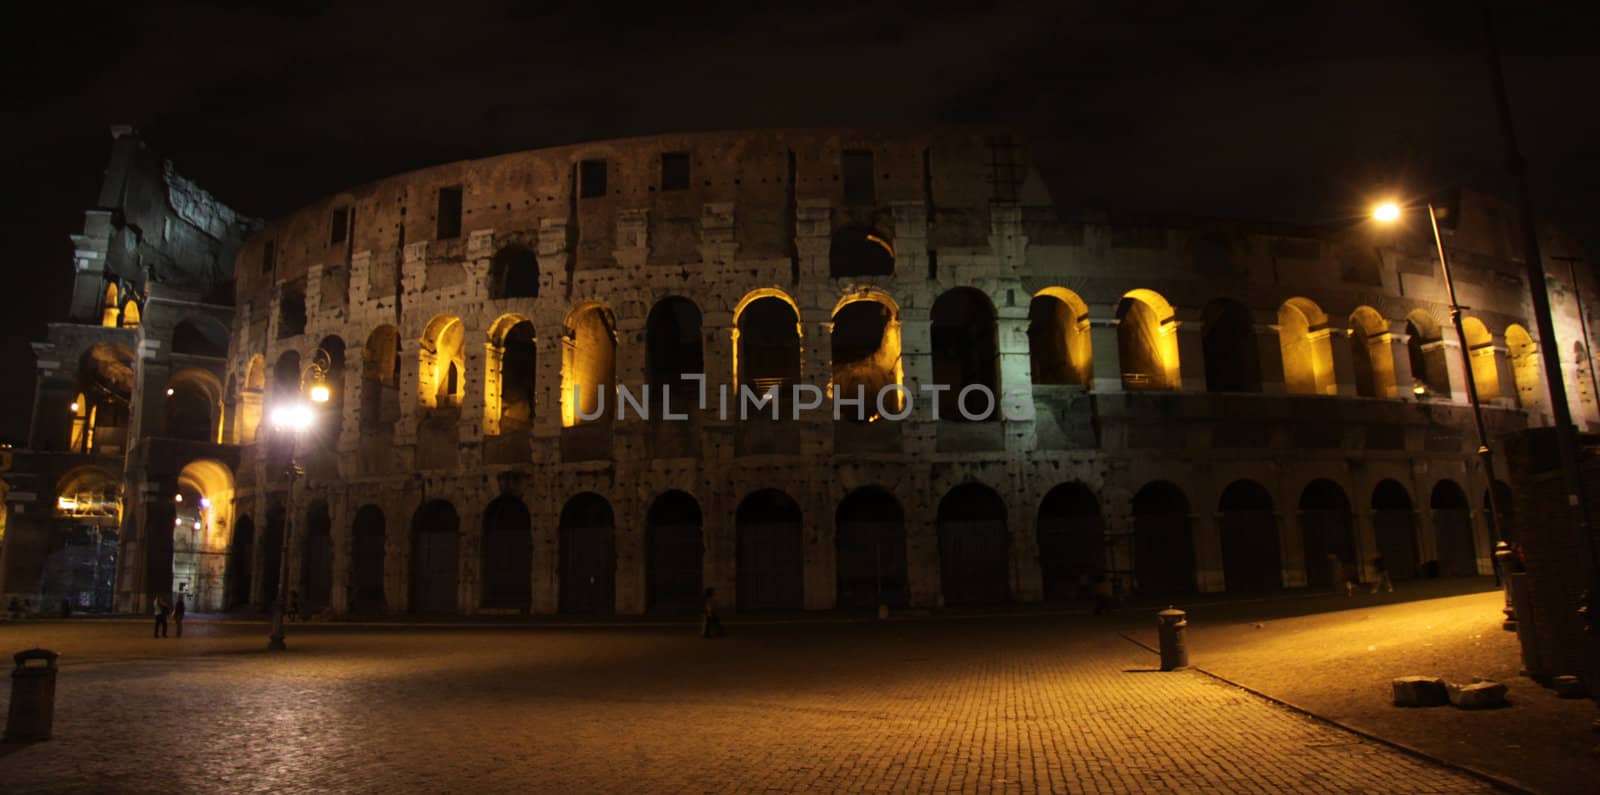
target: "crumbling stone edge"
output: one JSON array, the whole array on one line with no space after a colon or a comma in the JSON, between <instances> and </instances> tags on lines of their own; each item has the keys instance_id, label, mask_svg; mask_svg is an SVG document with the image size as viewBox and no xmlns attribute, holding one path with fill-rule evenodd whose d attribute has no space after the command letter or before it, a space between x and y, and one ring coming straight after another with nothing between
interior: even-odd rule
<instances>
[{"instance_id":1,"label":"crumbling stone edge","mask_svg":"<svg viewBox=\"0 0 1600 795\"><path fill-rule=\"evenodd\" d=\"M1521 795L1538 795L1538 791L1506 777L1436 756L1418 748L1390 739L1327 717L1300 706L1239 683L1198 666L1192 664L1184 670L1195 671L1218 682L1244 691L1256 697L1314 720L1433 764L1441 766L1480 780L1502 790ZM1150 653L1159 655L1159 650L1125 633L1118 633L1122 638Z\"/></svg>"}]
</instances>

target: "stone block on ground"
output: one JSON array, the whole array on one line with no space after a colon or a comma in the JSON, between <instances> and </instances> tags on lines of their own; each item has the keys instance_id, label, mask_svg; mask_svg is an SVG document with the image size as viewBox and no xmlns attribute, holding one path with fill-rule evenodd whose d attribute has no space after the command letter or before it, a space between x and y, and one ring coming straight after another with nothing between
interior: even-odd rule
<instances>
[{"instance_id":1,"label":"stone block on ground","mask_svg":"<svg viewBox=\"0 0 1600 795\"><path fill-rule=\"evenodd\" d=\"M1449 683L1447 687L1450 703L1461 709L1484 709L1505 706L1506 685L1492 681L1479 679L1469 683Z\"/></svg>"},{"instance_id":2,"label":"stone block on ground","mask_svg":"<svg viewBox=\"0 0 1600 795\"><path fill-rule=\"evenodd\" d=\"M1392 683L1395 706L1406 707L1419 707L1440 706L1451 702L1444 681L1438 677L1416 676L1406 676L1393 679Z\"/></svg>"},{"instance_id":3,"label":"stone block on ground","mask_svg":"<svg viewBox=\"0 0 1600 795\"><path fill-rule=\"evenodd\" d=\"M1554 690L1559 697L1569 699L1585 698L1587 694L1587 689L1581 679L1576 676L1565 675L1555 677L1552 684Z\"/></svg>"}]
</instances>

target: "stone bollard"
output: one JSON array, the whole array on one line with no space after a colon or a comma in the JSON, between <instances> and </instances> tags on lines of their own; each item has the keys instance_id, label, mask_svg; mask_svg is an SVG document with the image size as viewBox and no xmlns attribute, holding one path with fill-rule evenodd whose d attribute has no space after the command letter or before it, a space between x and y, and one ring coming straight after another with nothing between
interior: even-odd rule
<instances>
[{"instance_id":1,"label":"stone bollard","mask_svg":"<svg viewBox=\"0 0 1600 795\"><path fill-rule=\"evenodd\" d=\"M1186 612L1170 607L1157 613L1159 623L1158 630L1161 664L1161 671L1171 671L1189 666L1186 642Z\"/></svg>"},{"instance_id":2,"label":"stone bollard","mask_svg":"<svg viewBox=\"0 0 1600 795\"><path fill-rule=\"evenodd\" d=\"M14 654L16 666L12 674L13 683L4 742L9 743L35 742L50 739L52 731L58 654L52 651L36 648ZM30 666L31 662L43 663Z\"/></svg>"}]
</instances>

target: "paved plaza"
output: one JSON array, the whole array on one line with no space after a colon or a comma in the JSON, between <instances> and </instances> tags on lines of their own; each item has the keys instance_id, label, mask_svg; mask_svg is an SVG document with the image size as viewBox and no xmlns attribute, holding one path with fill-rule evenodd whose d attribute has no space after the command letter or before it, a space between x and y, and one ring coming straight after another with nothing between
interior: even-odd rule
<instances>
[{"instance_id":1,"label":"paved plaza","mask_svg":"<svg viewBox=\"0 0 1600 795\"><path fill-rule=\"evenodd\" d=\"M289 654L267 654L264 624L190 622L184 639L150 640L145 624L93 620L0 626L0 651L41 644L63 652L55 740L31 746L0 746L0 779L6 792L346 791L350 792L631 791L669 792L830 791L1281 792L1482 792L1485 783L1308 718L1193 672L1157 673L1154 656L1117 635L1131 619L1039 615L904 621L732 624L726 638L705 642L688 626L388 628L291 625Z\"/></svg>"}]
</instances>

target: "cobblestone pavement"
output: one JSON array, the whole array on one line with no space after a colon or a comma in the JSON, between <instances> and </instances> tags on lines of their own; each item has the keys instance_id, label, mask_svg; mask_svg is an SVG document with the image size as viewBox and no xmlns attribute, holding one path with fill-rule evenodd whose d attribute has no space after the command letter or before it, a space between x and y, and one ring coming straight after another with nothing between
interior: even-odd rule
<instances>
[{"instance_id":1,"label":"cobblestone pavement","mask_svg":"<svg viewBox=\"0 0 1600 795\"><path fill-rule=\"evenodd\" d=\"M28 746L0 746L0 790L98 792L276 791L323 789L356 792L562 791L737 792L753 791L1360 792L1481 792L1483 783L1285 710L1193 672L1153 672L1154 657L1117 636L1113 626L1077 616L731 627L729 637L705 642L683 628L425 629L290 627L290 653L266 654L261 624L189 624L186 639L150 640L142 624L95 621L0 626L0 652L41 644L63 652L55 740Z\"/></svg>"}]
</instances>

